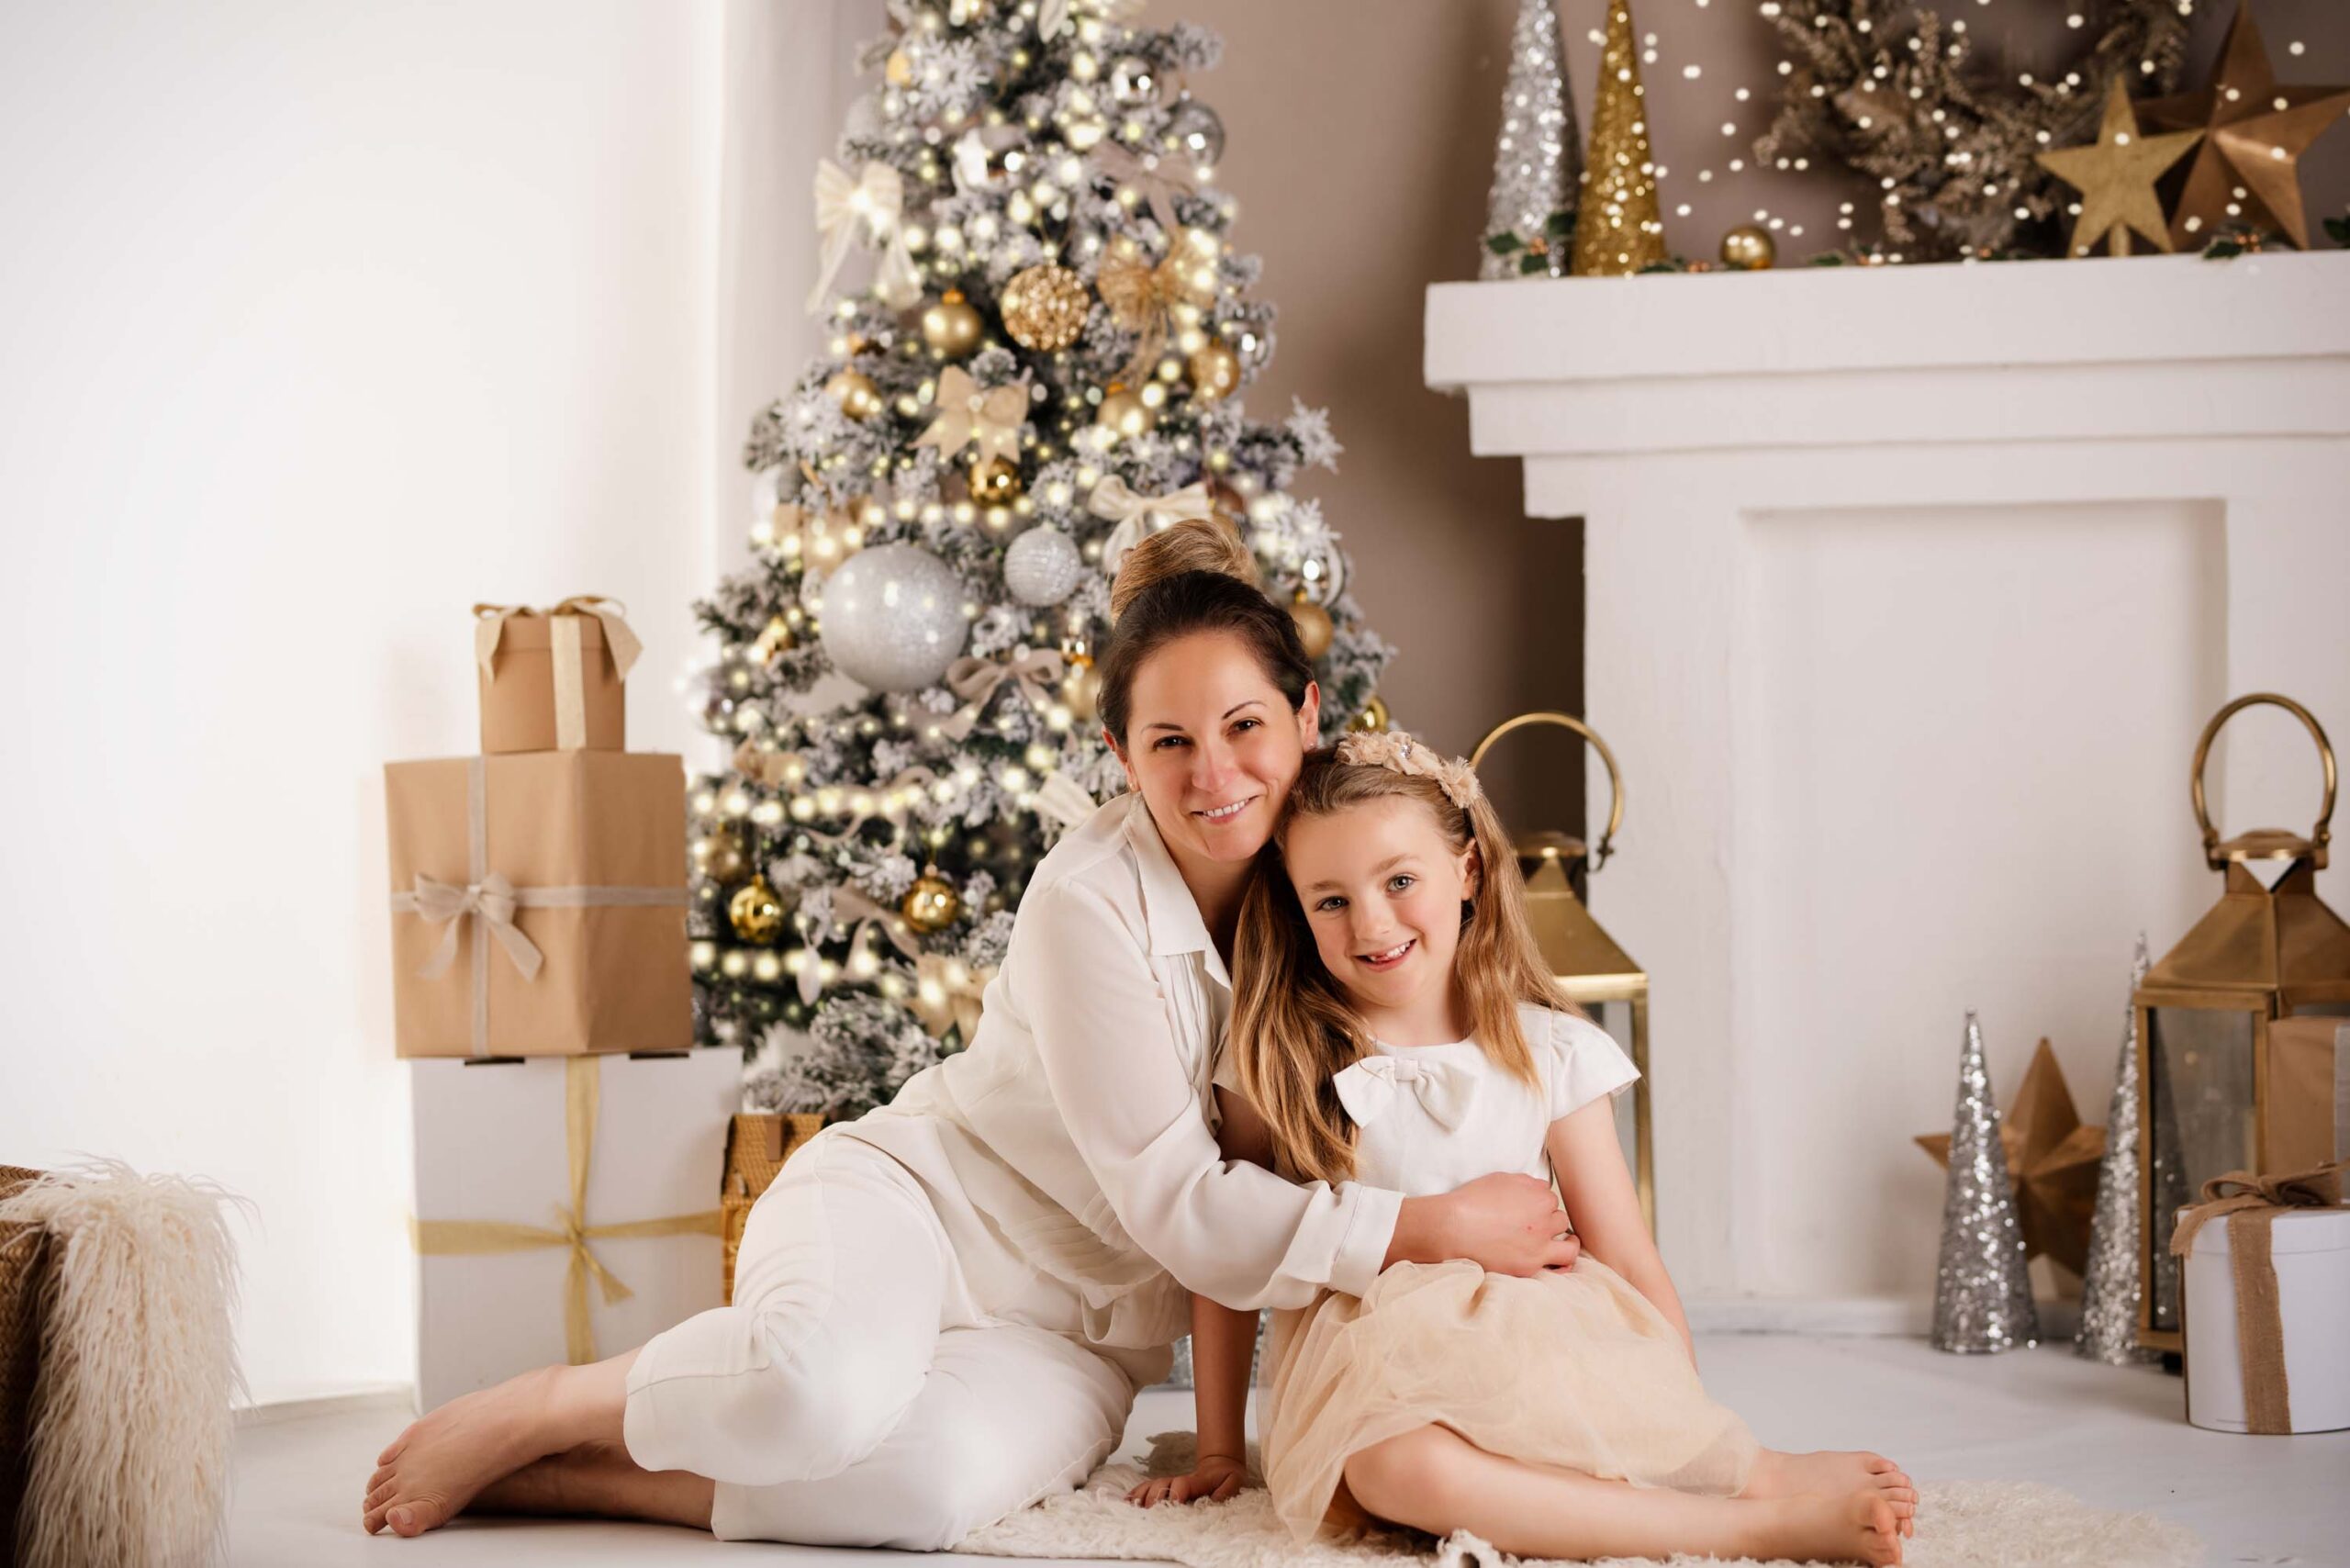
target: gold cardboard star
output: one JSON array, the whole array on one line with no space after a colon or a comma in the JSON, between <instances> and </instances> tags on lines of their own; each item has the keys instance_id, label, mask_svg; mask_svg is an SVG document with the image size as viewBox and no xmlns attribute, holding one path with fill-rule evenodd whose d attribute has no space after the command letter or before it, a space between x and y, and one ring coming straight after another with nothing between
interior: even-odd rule
<instances>
[{"instance_id":1,"label":"gold cardboard star","mask_svg":"<svg viewBox=\"0 0 2350 1568\"><path fill-rule=\"evenodd\" d=\"M2093 147L2077 147L2037 154L2037 162L2082 193L2081 209L2071 236L2070 255L2086 255L2109 235L2110 254L2130 254L2130 231L2134 230L2158 251L2173 250L2154 184L2204 135L2199 129L2149 137L2141 135L2126 88L2117 75L2109 94L2098 142Z\"/></svg>"},{"instance_id":2,"label":"gold cardboard star","mask_svg":"<svg viewBox=\"0 0 2350 1568\"><path fill-rule=\"evenodd\" d=\"M2350 107L2350 88L2337 85L2277 85L2248 4L2238 5L2210 85L2201 91L2152 100L2140 106L2144 124L2158 129L2202 129L2208 137L2191 166L2172 221L2171 238L2177 245L2199 245L2222 225L2235 222L2273 229L2302 250L2309 244L2298 169L2299 156Z\"/></svg>"},{"instance_id":3,"label":"gold cardboard star","mask_svg":"<svg viewBox=\"0 0 2350 1568\"><path fill-rule=\"evenodd\" d=\"M2048 1039L2042 1039L2014 1102L2001 1118L2001 1145L2015 1193L2027 1259L2044 1253L2077 1275L2085 1273L2106 1128L2081 1125ZM1951 1138L1948 1134L1919 1136L1915 1141L1947 1168Z\"/></svg>"}]
</instances>

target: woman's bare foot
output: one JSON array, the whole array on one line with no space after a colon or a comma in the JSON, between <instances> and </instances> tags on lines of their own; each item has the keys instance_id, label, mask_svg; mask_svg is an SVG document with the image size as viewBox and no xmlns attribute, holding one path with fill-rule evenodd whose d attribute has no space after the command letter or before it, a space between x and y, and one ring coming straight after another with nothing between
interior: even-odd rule
<instances>
[{"instance_id":1,"label":"woman's bare foot","mask_svg":"<svg viewBox=\"0 0 2350 1568\"><path fill-rule=\"evenodd\" d=\"M1891 1568L1904 1561L1895 1506L1879 1489L1865 1489L1833 1497L1809 1494L1760 1501L1774 1516L1761 1532L1766 1545L1755 1555L1774 1554L1807 1562L1857 1562L1874 1568Z\"/></svg>"},{"instance_id":2,"label":"woman's bare foot","mask_svg":"<svg viewBox=\"0 0 2350 1568\"><path fill-rule=\"evenodd\" d=\"M480 1491L468 1509L474 1513L613 1518L665 1522L707 1530L711 1526L713 1482L684 1471L650 1472L635 1464L620 1442L594 1441L533 1462Z\"/></svg>"},{"instance_id":3,"label":"woman's bare foot","mask_svg":"<svg viewBox=\"0 0 2350 1568\"><path fill-rule=\"evenodd\" d=\"M448 1522L489 1484L548 1453L547 1417L554 1374L569 1369L546 1368L520 1375L496 1386L452 1400L410 1425L380 1456L363 1504L363 1526L371 1535L387 1528L404 1537L417 1536Z\"/></svg>"},{"instance_id":4,"label":"woman's bare foot","mask_svg":"<svg viewBox=\"0 0 2350 1568\"><path fill-rule=\"evenodd\" d=\"M1807 1493L1836 1496L1857 1491L1878 1491L1895 1504L1903 1536L1914 1535L1914 1516L1918 1496L1912 1479L1891 1460L1872 1452L1823 1450L1798 1454L1764 1450L1758 1457L1746 1489L1738 1495L1751 1498L1786 1497Z\"/></svg>"}]
</instances>

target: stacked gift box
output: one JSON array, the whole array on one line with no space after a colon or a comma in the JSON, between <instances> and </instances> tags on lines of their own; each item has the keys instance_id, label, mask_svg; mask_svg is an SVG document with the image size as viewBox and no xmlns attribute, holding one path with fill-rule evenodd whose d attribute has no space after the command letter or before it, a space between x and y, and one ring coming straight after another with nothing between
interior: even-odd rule
<instances>
[{"instance_id":1,"label":"stacked gift box","mask_svg":"<svg viewBox=\"0 0 2350 1568\"><path fill-rule=\"evenodd\" d=\"M419 1396L421 1409L538 1366L613 1354L723 1300L720 1195L730 1122L740 1103L741 1058L732 1048L693 1049L686 927L685 773L680 756L625 751L625 680L640 645L613 601L576 598L548 610L477 605L475 650L481 694L480 755L387 764L386 768L397 1052L411 1063L416 1176L411 1239L420 1256Z\"/></svg>"}]
</instances>

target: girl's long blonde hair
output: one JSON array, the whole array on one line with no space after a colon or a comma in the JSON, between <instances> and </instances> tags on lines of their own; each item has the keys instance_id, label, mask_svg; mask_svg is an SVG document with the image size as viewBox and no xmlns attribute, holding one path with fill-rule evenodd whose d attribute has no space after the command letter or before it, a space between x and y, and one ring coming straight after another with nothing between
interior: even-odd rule
<instances>
[{"instance_id":1,"label":"girl's long blonde hair","mask_svg":"<svg viewBox=\"0 0 2350 1568\"><path fill-rule=\"evenodd\" d=\"M1292 824L1382 799L1408 798L1427 810L1453 855L1474 844L1482 879L1463 923L1454 967L1473 1037L1494 1063L1529 1085L1539 1083L1532 1052L1518 1021L1519 1002L1582 1014L1560 989L1534 941L1528 920L1523 880L1504 826L1481 790L1472 790L1465 806L1454 802L1437 778L1374 763L1345 761L1336 746L1309 753L1245 896L1235 948L1239 971L1227 1047L1234 1054L1241 1091L1269 1125L1280 1171L1294 1180L1342 1182L1354 1175L1357 1131L1332 1086L1335 1075L1371 1052L1369 1037L1340 981L1323 966L1282 850Z\"/></svg>"}]
</instances>

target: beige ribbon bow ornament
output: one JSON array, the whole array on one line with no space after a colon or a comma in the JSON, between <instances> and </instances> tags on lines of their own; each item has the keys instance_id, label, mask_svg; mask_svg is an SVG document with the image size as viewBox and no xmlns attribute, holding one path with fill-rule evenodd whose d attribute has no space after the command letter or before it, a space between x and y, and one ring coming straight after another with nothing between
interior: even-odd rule
<instances>
[{"instance_id":1,"label":"beige ribbon bow ornament","mask_svg":"<svg viewBox=\"0 0 2350 1568\"><path fill-rule=\"evenodd\" d=\"M968 737L996 691L1007 680L1013 681L1037 713L1046 712L1056 700L1051 686L1061 678L1065 669L1061 655L1056 651L1015 648L1008 655L994 659L970 655L960 657L948 668L944 683L965 705L938 724L942 735L958 742Z\"/></svg>"},{"instance_id":2,"label":"beige ribbon bow ornament","mask_svg":"<svg viewBox=\"0 0 2350 1568\"><path fill-rule=\"evenodd\" d=\"M849 964L853 969L860 954L865 953L871 930L878 925L893 946L910 962L919 962L923 951L900 913L880 904L852 884L845 882L832 891L832 908L835 924L852 928ZM797 980L802 1004L812 1006L822 996L824 986L821 962L812 950L808 952Z\"/></svg>"},{"instance_id":3,"label":"beige ribbon bow ornament","mask_svg":"<svg viewBox=\"0 0 2350 1568\"><path fill-rule=\"evenodd\" d=\"M1042 0L1037 17L1038 38L1049 40L1072 26L1074 18L1080 15L1090 15L1116 25L1128 25L1144 10L1145 0Z\"/></svg>"},{"instance_id":4,"label":"beige ribbon bow ornament","mask_svg":"<svg viewBox=\"0 0 2350 1568\"><path fill-rule=\"evenodd\" d=\"M1386 1056L1370 1056L1360 1060L1335 1075L1331 1082L1343 1106L1358 1126L1366 1128L1393 1108L1400 1095L1407 1091L1447 1132L1460 1128L1475 1094L1472 1075L1451 1064Z\"/></svg>"},{"instance_id":5,"label":"beige ribbon bow ornament","mask_svg":"<svg viewBox=\"0 0 2350 1568\"><path fill-rule=\"evenodd\" d=\"M1104 138L1087 155L1102 166L1112 177L1141 191L1162 230L1170 237L1181 232L1172 204L1174 194L1194 194L1193 183L1168 171L1170 161L1152 153L1138 154L1116 140Z\"/></svg>"},{"instance_id":6,"label":"beige ribbon bow ornament","mask_svg":"<svg viewBox=\"0 0 2350 1568\"><path fill-rule=\"evenodd\" d=\"M983 390L960 366L948 366L940 375L935 396L936 417L913 444L937 448L943 457L952 457L967 444L974 445L974 462L983 463L994 456L1016 458L1030 397L1025 385L1017 383Z\"/></svg>"},{"instance_id":7,"label":"beige ribbon bow ornament","mask_svg":"<svg viewBox=\"0 0 2350 1568\"><path fill-rule=\"evenodd\" d=\"M1171 314L1180 304L1203 308L1215 297L1214 259L1196 249L1186 230L1171 234L1168 255L1155 266L1129 247L1104 259L1097 273L1096 290L1119 325L1140 334L1137 347L1122 377L1131 385L1139 385L1151 375L1166 345Z\"/></svg>"},{"instance_id":8,"label":"beige ribbon bow ornament","mask_svg":"<svg viewBox=\"0 0 2350 1568\"><path fill-rule=\"evenodd\" d=\"M2340 1206L2344 1175L2350 1170L2348 1159L2299 1172L2264 1175L2238 1170L2203 1183L2203 1203L2185 1211L2178 1218L2167 1250L2177 1258L2190 1257L2196 1234L2210 1220L2226 1217L2247 1429L2253 1433L2279 1434L2291 1432L2290 1400L2285 1364L2278 1285L2272 1257L2271 1232L2277 1216L2295 1209Z\"/></svg>"},{"instance_id":9,"label":"beige ribbon bow ornament","mask_svg":"<svg viewBox=\"0 0 2350 1568\"><path fill-rule=\"evenodd\" d=\"M897 169L878 162L868 162L856 178L829 160L820 160L814 184L817 227L821 237L820 274L805 307L811 314L819 309L861 227L882 252L873 287L877 296L893 308L904 309L920 300L922 293L901 217L903 206L902 180Z\"/></svg>"},{"instance_id":10,"label":"beige ribbon bow ornament","mask_svg":"<svg viewBox=\"0 0 2350 1568\"><path fill-rule=\"evenodd\" d=\"M993 969L975 969L958 960L925 952L915 960L916 979L915 991L908 1004L934 1039L943 1040L950 1029L959 1030L961 1042L968 1048L974 1041L981 1014L984 990L995 972Z\"/></svg>"},{"instance_id":11,"label":"beige ribbon bow ornament","mask_svg":"<svg viewBox=\"0 0 2350 1568\"><path fill-rule=\"evenodd\" d=\"M1101 481L1088 496L1087 508L1094 516L1118 523L1103 544L1101 561L1105 574L1113 577L1123 555L1148 534L1187 519L1212 519L1216 515L1206 483L1198 480L1173 492L1147 497L1136 494L1120 476L1113 475Z\"/></svg>"}]
</instances>

